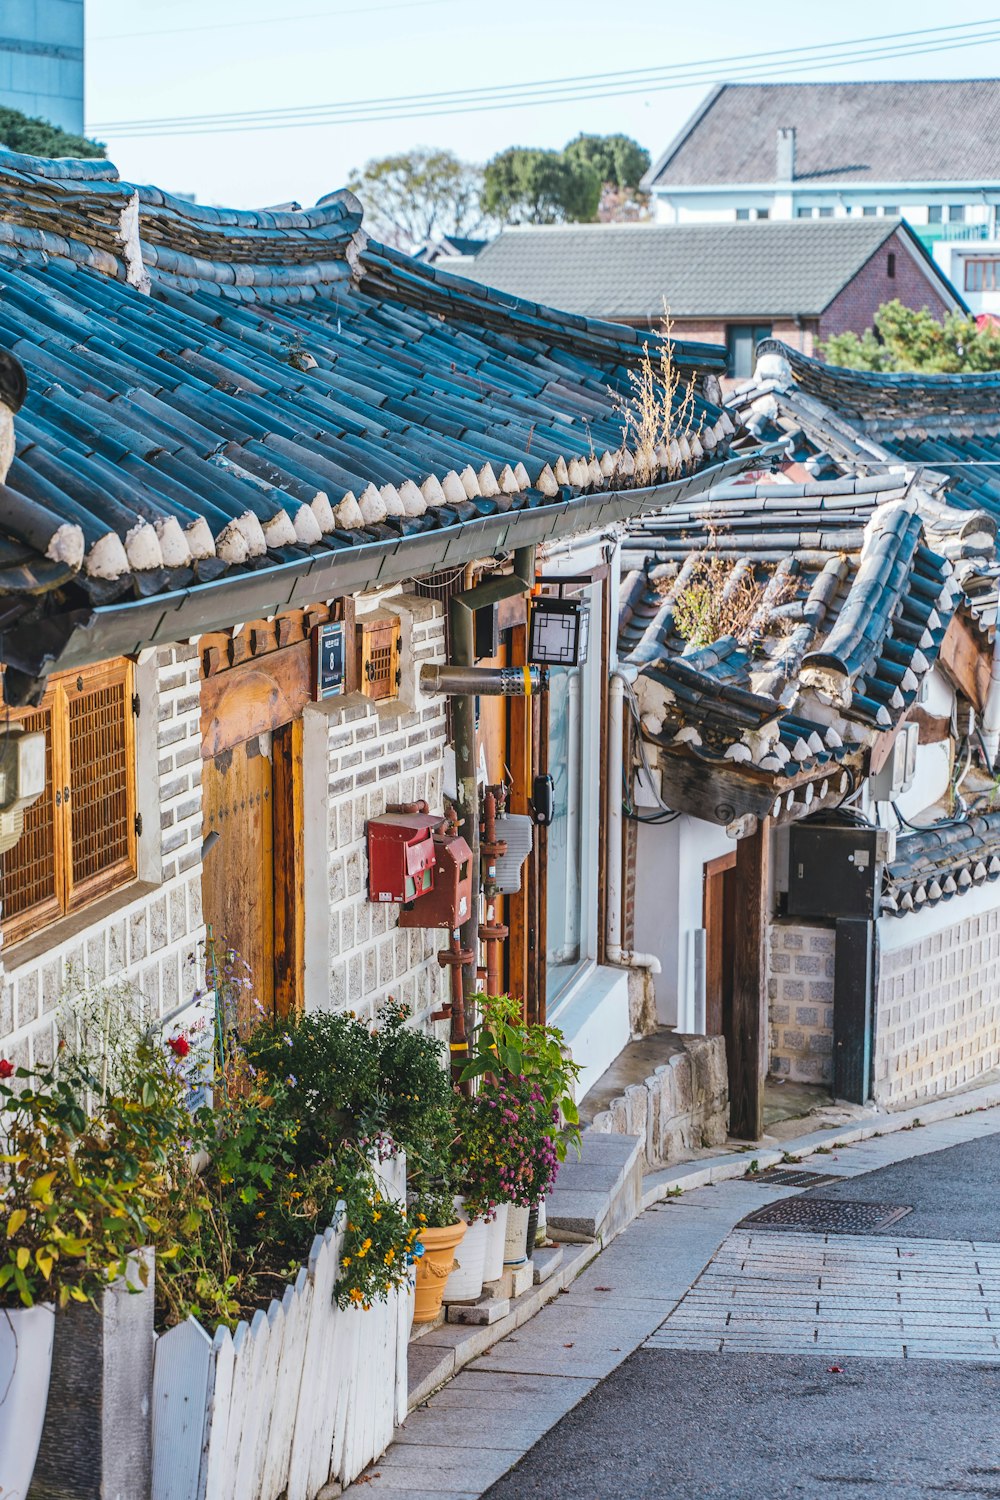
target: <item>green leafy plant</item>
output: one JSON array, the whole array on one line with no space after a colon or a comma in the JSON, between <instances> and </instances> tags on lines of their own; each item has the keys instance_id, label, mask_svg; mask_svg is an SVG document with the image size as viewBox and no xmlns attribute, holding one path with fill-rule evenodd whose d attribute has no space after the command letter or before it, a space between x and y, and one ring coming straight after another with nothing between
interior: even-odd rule
<instances>
[{"instance_id":1,"label":"green leafy plant","mask_svg":"<svg viewBox=\"0 0 1000 1500\"><path fill-rule=\"evenodd\" d=\"M574 1088L581 1069L567 1055L564 1035L558 1028L523 1022L519 1001L509 996L488 997L479 994L476 999L482 1019L475 1035L469 1062L462 1074L463 1082L493 1074L515 1079L523 1076L540 1089L549 1111L557 1111L558 1124L549 1126L555 1140L559 1160L565 1160L568 1146L572 1144L580 1152L579 1116L574 1097Z\"/></svg>"},{"instance_id":2,"label":"green leafy plant","mask_svg":"<svg viewBox=\"0 0 1000 1500\"><path fill-rule=\"evenodd\" d=\"M179 1247L170 1231L171 1169L191 1128L184 1085L160 1047L146 1041L134 1057L134 1087L124 1091L105 1089L76 1062L45 1069L14 1068L7 1060L0 1060L0 1111L3 1115L0 1191L3 1238L0 1244L0 1303L30 1306L39 1301L85 1301L94 1299L111 1281L126 1274L135 1249L154 1244L163 1263L177 1255ZM101 1101L90 1110L83 1101L97 1094Z\"/></svg>"}]
</instances>

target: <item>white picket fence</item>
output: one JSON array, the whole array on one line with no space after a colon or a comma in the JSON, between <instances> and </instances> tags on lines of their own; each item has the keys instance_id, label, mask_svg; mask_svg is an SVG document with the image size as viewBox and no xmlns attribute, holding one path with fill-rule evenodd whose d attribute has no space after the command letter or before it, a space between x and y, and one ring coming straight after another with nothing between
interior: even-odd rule
<instances>
[{"instance_id":1,"label":"white picket fence","mask_svg":"<svg viewBox=\"0 0 1000 1500\"><path fill-rule=\"evenodd\" d=\"M154 1362L152 1500L312 1500L330 1479L347 1484L386 1448L407 1411L407 1347L413 1311L413 1289L407 1289L368 1310L337 1308L332 1296L344 1240L342 1213L336 1225L314 1239L309 1259L283 1297L231 1332L220 1326L213 1339L193 1317L156 1339ZM379 1169L385 1189L401 1199L405 1194L405 1159L399 1156Z\"/></svg>"}]
</instances>

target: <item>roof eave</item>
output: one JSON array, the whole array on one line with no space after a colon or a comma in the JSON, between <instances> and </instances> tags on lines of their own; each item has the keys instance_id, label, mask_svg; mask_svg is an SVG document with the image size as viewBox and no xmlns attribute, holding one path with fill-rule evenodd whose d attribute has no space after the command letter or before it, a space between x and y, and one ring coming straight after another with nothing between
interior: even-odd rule
<instances>
[{"instance_id":1,"label":"roof eave","mask_svg":"<svg viewBox=\"0 0 1000 1500\"><path fill-rule=\"evenodd\" d=\"M14 684L19 703L31 701L49 674L77 669L108 658L173 644L250 619L265 617L332 598L385 587L520 547L586 533L697 494L730 477L761 464L779 444L758 447L701 469L685 478L642 489L598 491L520 511L496 515L417 536L359 545L149 598L53 617L41 633L37 626L7 633L2 644L8 685Z\"/></svg>"}]
</instances>

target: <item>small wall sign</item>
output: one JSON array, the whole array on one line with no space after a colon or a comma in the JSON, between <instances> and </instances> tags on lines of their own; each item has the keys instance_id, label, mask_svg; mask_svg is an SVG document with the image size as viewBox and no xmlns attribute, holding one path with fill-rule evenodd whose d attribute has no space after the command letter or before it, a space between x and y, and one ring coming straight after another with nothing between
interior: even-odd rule
<instances>
[{"instance_id":1,"label":"small wall sign","mask_svg":"<svg viewBox=\"0 0 1000 1500\"><path fill-rule=\"evenodd\" d=\"M343 622L331 622L316 626L313 631L313 698L320 700L343 693L345 677L345 650Z\"/></svg>"}]
</instances>

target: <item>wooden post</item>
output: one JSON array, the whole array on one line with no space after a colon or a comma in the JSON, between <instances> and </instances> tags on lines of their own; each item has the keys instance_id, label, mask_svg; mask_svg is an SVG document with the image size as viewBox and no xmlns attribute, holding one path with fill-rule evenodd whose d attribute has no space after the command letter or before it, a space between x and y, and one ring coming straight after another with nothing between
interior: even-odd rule
<instances>
[{"instance_id":1,"label":"wooden post","mask_svg":"<svg viewBox=\"0 0 1000 1500\"><path fill-rule=\"evenodd\" d=\"M732 1048L734 1052L729 1064L731 1132L736 1138L758 1140L763 1132L764 1079L767 1068L768 1003L766 962L769 888L770 827L768 819L761 820L755 833L736 842L736 890L735 901L737 917L734 958Z\"/></svg>"}]
</instances>

